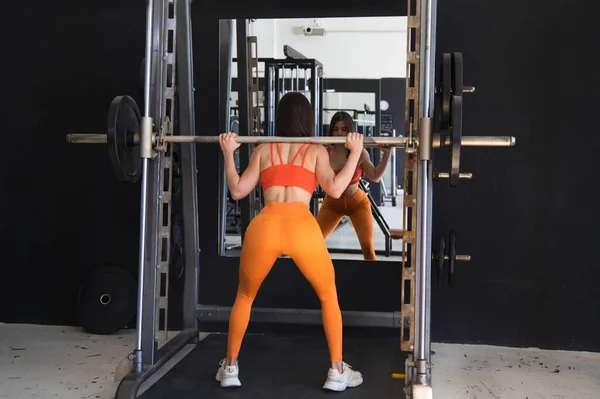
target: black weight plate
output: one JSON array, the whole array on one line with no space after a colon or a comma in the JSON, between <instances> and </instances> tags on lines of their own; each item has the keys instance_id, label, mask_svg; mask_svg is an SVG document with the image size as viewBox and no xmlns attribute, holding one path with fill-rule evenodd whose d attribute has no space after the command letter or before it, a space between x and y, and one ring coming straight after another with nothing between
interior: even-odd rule
<instances>
[{"instance_id":1,"label":"black weight plate","mask_svg":"<svg viewBox=\"0 0 600 399\"><path fill-rule=\"evenodd\" d=\"M451 164L449 180L449 184L452 188L458 186L460 178L460 161L461 153L462 131L462 119L463 115L462 108L462 96L452 96L452 124L450 128L451 142L450 150Z\"/></svg>"},{"instance_id":2,"label":"black weight plate","mask_svg":"<svg viewBox=\"0 0 600 399\"><path fill-rule=\"evenodd\" d=\"M462 53L458 52L452 53L452 95L461 96L462 98L464 88L463 81L463 60Z\"/></svg>"},{"instance_id":3,"label":"black weight plate","mask_svg":"<svg viewBox=\"0 0 600 399\"><path fill-rule=\"evenodd\" d=\"M448 278L449 286L453 286L455 282L455 275L456 253L456 237L454 231L450 231L449 236L449 259Z\"/></svg>"},{"instance_id":4,"label":"black weight plate","mask_svg":"<svg viewBox=\"0 0 600 399\"><path fill-rule=\"evenodd\" d=\"M440 126L441 130L446 131L450 127L451 109L452 83L452 58L449 52L442 54L442 60L440 73L441 101L441 111Z\"/></svg>"},{"instance_id":5,"label":"black weight plate","mask_svg":"<svg viewBox=\"0 0 600 399\"><path fill-rule=\"evenodd\" d=\"M90 333L104 335L114 333L125 327L135 316L137 307L137 283L126 270L118 267L106 266L94 271L85 281L80 289L77 302L77 318L81 326Z\"/></svg>"},{"instance_id":6,"label":"black weight plate","mask_svg":"<svg viewBox=\"0 0 600 399\"><path fill-rule=\"evenodd\" d=\"M141 174L141 162L139 146L134 144L134 133L140 133L140 128L141 114L135 101L130 96L118 96L113 99L109 108L107 126L107 141L110 160L119 181L134 183L138 180Z\"/></svg>"}]
</instances>

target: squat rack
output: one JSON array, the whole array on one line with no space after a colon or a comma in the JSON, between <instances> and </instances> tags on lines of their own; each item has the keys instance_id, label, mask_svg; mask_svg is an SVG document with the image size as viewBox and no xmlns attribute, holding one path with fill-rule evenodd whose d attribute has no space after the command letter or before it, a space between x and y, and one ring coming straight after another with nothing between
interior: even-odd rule
<instances>
[{"instance_id":1,"label":"squat rack","mask_svg":"<svg viewBox=\"0 0 600 399\"><path fill-rule=\"evenodd\" d=\"M227 321L231 308L199 304L199 259L197 177L195 145L182 145L180 151L181 198L184 211L184 254L183 331L169 340L167 336L168 285L171 225L172 148L165 143L215 142L216 137L195 136L190 0L147 0L146 61L144 79L144 107L137 131L121 133L118 151L125 151L134 164L139 160L139 172L133 167L132 179L141 171L141 197L137 324L135 349L130 356L135 368L119 384L115 399L135 398L141 385L145 381L188 344L199 342L198 321ZM434 104L437 93L434 87L435 22L436 0L420 0L408 5L408 34L405 138L379 138L405 147L405 178L402 297L400 312L343 312L344 324L348 326L369 326L401 328L401 350L410 353L406 364L405 393L414 399L431 398L430 299L431 275L432 148L452 147L453 169L450 173L439 173L436 178L456 179L463 177L454 166L454 151L460 152L460 146L513 146L515 142L513 137L462 137L460 132L444 137L433 134ZM240 133L257 136L254 94L257 90L256 66L257 62L256 38L248 36L248 20L237 20L237 37L238 47L238 82L249 90L240 91ZM219 116L221 132L229 129L229 93L231 89L231 60L233 37L232 20L220 23L220 100L223 114ZM305 324L321 324L321 310L254 308L251 316L253 322ZM71 135L69 142L110 144L109 135L92 135ZM452 95L452 111L462 119L462 76ZM245 137L245 142L260 142L274 137ZM317 142L335 141L336 138L316 137ZM226 185L223 178L220 196L225 196ZM443 91L444 98L450 97L448 91Z\"/></svg>"}]
</instances>

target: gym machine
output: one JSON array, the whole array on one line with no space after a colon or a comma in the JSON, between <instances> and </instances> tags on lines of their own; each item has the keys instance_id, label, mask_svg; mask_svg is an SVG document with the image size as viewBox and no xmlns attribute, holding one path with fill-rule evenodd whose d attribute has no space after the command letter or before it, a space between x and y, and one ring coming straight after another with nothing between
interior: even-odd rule
<instances>
[{"instance_id":1,"label":"gym machine","mask_svg":"<svg viewBox=\"0 0 600 399\"><path fill-rule=\"evenodd\" d=\"M322 86L323 66L317 59L310 59L289 46L284 44L284 53L287 59L264 59L265 71L265 111L266 120L267 136L275 136L275 117L277 110L277 105L281 97L290 91L310 93L310 102L314 110L315 136L322 136L322 113L323 93Z\"/></svg>"},{"instance_id":2,"label":"gym machine","mask_svg":"<svg viewBox=\"0 0 600 399\"><path fill-rule=\"evenodd\" d=\"M199 265L197 177L195 146L183 143L218 143L218 136L195 136L191 42L190 2L186 0L149 0L147 11L146 58L144 77L144 105L142 113L130 96L116 97L110 106L107 134L72 134L67 137L69 143L106 143L114 170L121 181L134 182L141 180L141 201L137 325L135 349L130 355L134 369L119 384L115 399L136 398L140 385L189 344L199 343L198 320L228 320L230 308L198 304ZM470 174L460 173L460 154L462 146L515 146L515 137L462 136L462 94L474 90L462 85L462 57L460 53L444 54L437 88L434 79L436 0L409 1L406 107L406 137L365 137L365 147L385 144L405 147L405 180L404 208L402 303L400 312L343 312L345 326L382 326L401 329L400 349L409 354L405 366L405 394L414 399L432 398L431 376L430 320L432 179L448 179L451 186L456 186L462 178L471 178ZM183 331L169 340L167 336L168 283L171 236L172 166L172 145L180 142L181 200L185 215L183 222L184 274ZM320 310L254 308L251 318L254 322L308 324L321 324ZM250 135L237 138L240 143L291 142L309 142L323 144L340 144L346 139L338 137L291 138ZM469 255L456 255L455 236L452 232L447 253L444 243L433 257L440 268L447 260L453 269L456 261L469 260ZM450 148L451 165L449 173L432 173L433 148ZM240 132L250 132L251 124L240 117ZM229 125L229 110L220 116L223 130ZM441 133L433 133L435 119L439 119ZM238 44L248 38L238 33ZM250 100L239 105L250 109ZM441 111L433 113L437 102Z\"/></svg>"}]
</instances>

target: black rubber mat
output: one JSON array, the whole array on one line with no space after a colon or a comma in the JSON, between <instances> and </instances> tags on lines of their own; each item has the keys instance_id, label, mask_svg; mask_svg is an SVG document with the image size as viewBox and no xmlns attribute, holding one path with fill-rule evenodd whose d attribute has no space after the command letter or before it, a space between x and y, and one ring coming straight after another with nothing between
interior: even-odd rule
<instances>
[{"instance_id":1,"label":"black rubber mat","mask_svg":"<svg viewBox=\"0 0 600 399\"><path fill-rule=\"evenodd\" d=\"M297 399L332 398L336 395L341 395L345 398L378 399L392 398L396 399L405 398L403 391L404 381L390 378L392 373L404 373L404 362L407 355L399 350L399 338L344 338L344 360L363 374L364 381L361 386L348 389L342 393L326 391L322 389L330 363L324 336L303 337L276 335L247 335L244 339L239 359L241 387L222 389L214 378L220 361L226 355L227 335L211 335L204 340L172 369L139 398L144 399L218 399L222 398L243 399Z\"/></svg>"}]
</instances>

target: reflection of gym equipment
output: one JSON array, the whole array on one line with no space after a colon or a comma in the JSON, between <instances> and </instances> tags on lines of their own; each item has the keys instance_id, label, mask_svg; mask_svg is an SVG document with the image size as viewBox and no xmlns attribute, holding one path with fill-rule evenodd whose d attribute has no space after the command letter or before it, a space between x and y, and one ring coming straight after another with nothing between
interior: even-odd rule
<instances>
[{"instance_id":1,"label":"reflection of gym equipment","mask_svg":"<svg viewBox=\"0 0 600 399\"><path fill-rule=\"evenodd\" d=\"M397 239L401 239L403 235L403 230L391 229L384 218L369 191L368 184L361 179L359 183L359 187L366 193L369 199L373 216L376 222L383 233L385 237L385 256L389 257L392 253L392 240ZM403 254L400 251L399 254Z\"/></svg>"},{"instance_id":2,"label":"reflection of gym equipment","mask_svg":"<svg viewBox=\"0 0 600 399\"><path fill-rule=\"evenodd\" d=\"M275 117L279 100L282 96L291 91L310 95L310 101L314 110L315 136L321 136L322 120L322 103L323 93L322 86L323 66L318 60L308 58L289 46L284 45L285 59L259 58L259 62L264 62L264 100L265 118L268 136L275 136Z\"/></svg>"},{"instance_id":3,"label":"reflection of gym equipment","mask_svg":"<svg viewBox=\"0 0 600 399\"><path fill-rule=\"evenodd\" d=\"M390 171L391 175L391 185L389 194L385 183L385 179L382 178L381 182L381 188L383 192L383 201L391 201L393 207L397 206L397 200L398 188L396 172L396 148L392 148L390 155L389 162ZM382 129L380 135L382 137L395 137L396 133L395 129L387 130L389 129Z\"/></svg>"},{"instance_id":4,"label":"reflection of gym equipment","mask_svg":"<svg viewBox=\"0 0 600 399\"><path fill-rule=\"evenodd\" d=\"M227 200L226 223L226 233L237 235L241 234L241 217L239 201L233 199L227 189ZM239 135L239 118L235 109L230 116L230 131ZM239 158L239 152L235 152L234 157L234 161L238 172L240 171Z\"/></svg>"},{"instance_id":5,"label":"reflection of gym equipment","mask_svg":"<svg viewBox=\"0 0 600 399\"><path fill-rule=\"evenodd\" d=\"M375 254L382 254L388 258L393 254L402 255L401 251L395 252L397 253L392 252L392 240L401 239L404 231L396 229L392 229L391 230L384 217L381 213L370 192L369 187L369 183L362 179L359 182L359 188L365 193L369 200L373 218L382 232L385 238L385 248L383 252L380 250L375 250ZM362 254L362 250L360 248L356 249L345 248L341 249L335 248L329 248L329 253L351 253ZM340 222L336 228L336 230L351 220L347 217L344 217ZM321 199L325 195L321 194Z\"/></svg>"}]
</instances>

